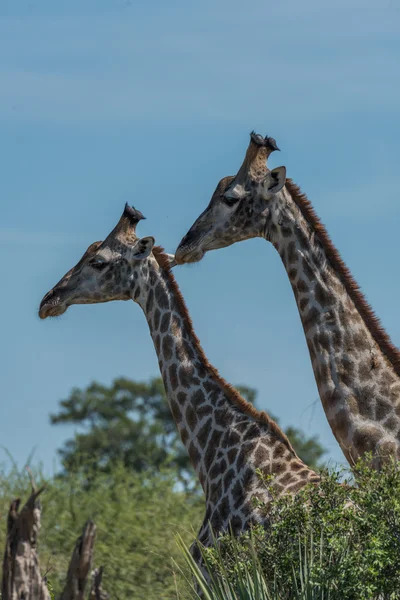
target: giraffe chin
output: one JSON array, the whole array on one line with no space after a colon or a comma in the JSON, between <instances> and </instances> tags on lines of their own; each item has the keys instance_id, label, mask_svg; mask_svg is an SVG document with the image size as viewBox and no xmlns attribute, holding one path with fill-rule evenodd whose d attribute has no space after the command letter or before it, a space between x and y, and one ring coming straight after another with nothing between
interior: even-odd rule
<instances>
[{"instance_id":1,"label":"giraffe chin","mask_svg":"<svg viewBox=\"0 0 400 600\"><path fill-rule=\"evenodd\" d=\"M50 303L40 306L39 313L39 317L44 320L49 317L56 317L60 316L65 313L68 307L67 305L62 303L56 304L48 302Z\"/></svg>"},{"instance_id":2,"label":"giraffe chin","mask_svg":"<svg viewBox=\"0 0 400 600\"><path fill-rule=\"evenodd\" d=\"M180 265L184 264L200 262L204 256L205 251L199 248L196 248L192 250L187 250L184 248L180 248L176 251L175 258L176 264Z\"/></svg>"}]
</instances>

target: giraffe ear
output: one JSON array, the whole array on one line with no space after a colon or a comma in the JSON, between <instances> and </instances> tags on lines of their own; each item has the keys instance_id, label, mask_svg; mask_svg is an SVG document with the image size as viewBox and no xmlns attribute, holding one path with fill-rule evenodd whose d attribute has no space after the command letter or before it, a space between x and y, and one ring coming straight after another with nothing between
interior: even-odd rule
<instances>
[{"instance_id":1,"label":"giraffe ear","mask_svg":"<svg viewBox=\"0 0 400 600\"><path fill-rule=\"evenodd\" d=\"M285 184L286 180L286 168L283 166L273 169L269 174L267 186L268 193L277 193L282 189Z\"/></svg>"},{"instance_id":2,"label":"giraffe ear","mask_svg":"<svg viewBox=\"0 0 400 600\"><path fill-rule=\"evenodd\" d=\"M143 237L137 241L133 249L133 253L132 255L133 259L138 260L143 260L149 256L155 243L155 239L152 237Z\"/></svg>"}]
</instances>

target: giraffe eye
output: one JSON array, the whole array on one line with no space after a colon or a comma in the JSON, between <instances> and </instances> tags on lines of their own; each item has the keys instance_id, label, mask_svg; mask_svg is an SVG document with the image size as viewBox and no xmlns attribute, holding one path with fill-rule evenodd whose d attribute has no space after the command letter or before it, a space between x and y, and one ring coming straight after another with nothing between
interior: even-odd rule
<instances>
[{"instance_id":1,"label":"giraffe eye","mask_svg":"<svg viewBox=\"0 0 400 600\"><path fill-rule=\"evenodd\" d=\"M108 264L107 262L100 260L95 260L90 263L90 266L99 271L104 269Z\"/></svg>"},{"instance_id":2,"label":"giraffe eye","mask_svg":"<svg viewBox=\"0 0 400 600\"><path fill-rule=\"evenodd\" d=\"M223 201L227 206L232 207L240 201L244 199L250 195L250 192L247 192L243 186L238 184L233 187L229 187L229 188L225 190L224 194L222 196Z\"/></svg>"},{"instance_id":3,"label":"giraffe eye","mask_svg":"<svg viewBox=\"0 0 400 600\"><path fill-rule=\"evenodd\" d=\"M235 204L239 202L240 198L232 196L228 196L224 195L222 197L223 201L227 206L231 207L235 205Z\"/></svg>"}]
</instances>

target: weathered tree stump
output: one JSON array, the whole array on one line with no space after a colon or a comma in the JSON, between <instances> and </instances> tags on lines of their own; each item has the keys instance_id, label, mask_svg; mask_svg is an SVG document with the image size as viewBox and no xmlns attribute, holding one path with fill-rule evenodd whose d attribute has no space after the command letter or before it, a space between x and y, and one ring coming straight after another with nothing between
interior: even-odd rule
<instances>
[{"instance_id":1,"label":"weathered tree stump","mask_svg":"<svg viewBox=\"0 0 400 600\"><path fill-rule=\"evenodd\" d=\"M28 500L19 513L20 499L16 499L11 503L7 523L7 537L3 563L2 600L51 600L45 579L41 575L37 547L37 540L40 527L41 510L39 496L44 488L36 489L32 479L32 492ZM82 534L76 542L68 569L65 587L59 600L83 600L88 578L92 564L94 546L96 534L96 526L90 519L84 526ZM94 570L92 574L92 584L88 600L109 600L110 596L102 590L101 585L103 567Z\"/></svg>"},{"instance_id":2,"label":"weathered tree stump","mask_svg":"<svg viewBox=\"0 0 400 600\"><path fill-rule=\"evenodd\" d=\"M85 525L82 534L77 541L73 552L68 570L66 584L59 600L84 600L84 594L89 573L91 568L96 532L96 526L90 519Z\"/></svg>"},{"instance_id":3,"label":"weathered tree stump","mask_svg":"<svg viewBox=\"0 0 400 600\"><path fill-rule=\"evenodd\" d=\"M102 589L101 584L103 572L103 567L95 569L92 573L92 585L89 597L89 600L109 600L110 596Z\"/></svg>"},{"instance_id":4,"label":"weathered tree stump","mask_svg":"<svg viewBox=\"0 0 400 600\"><path fill-rule=\"evenodd\" d=\"M40 502L38 497L43 491L43 487L37 490L32 485L32 494L19 513L20 499L16 499L11 503L7 523L7 537L3 565L2 600L50 600L50 595L45 582L41 576L37 548L37 539L40 527Z\"/></svg>"}]
</instances>

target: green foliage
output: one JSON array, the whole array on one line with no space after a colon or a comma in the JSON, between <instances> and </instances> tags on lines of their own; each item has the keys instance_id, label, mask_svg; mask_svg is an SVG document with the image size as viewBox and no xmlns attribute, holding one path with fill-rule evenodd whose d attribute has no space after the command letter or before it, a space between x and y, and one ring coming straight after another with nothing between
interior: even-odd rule
<instances>
[{"instance_id":1,"label":"green foliage","mask_svg":"<svg viewBox=\"0 0 400 600\"><path fill-rule=\"evenodd\" d=\"M392 600L400 598L400 468L398 464L387 464L380 473L369 468L366 459L356 467L357 487L339 483L341 473L323 474L321 486L309 486L296 496L277 499L269 513L269 524L266 531L260 525L236 540L228 535L223 536L213 549L204 549L205 559L211 572L218 575L222 585L230 585L236 594L227 598L276 598L280 600L295 598L307 598L338 600ZM252 578L256 569L258 578L271 596L254 596L247 585L247 596L238 592L243 581ZM266 482L272 491L274 482ZM210 598L221 598L217 593Z\"/></svg>"},{"instance_id":2,"label":"green foliage","mask_svg":"<svg viewBox=\"0 0 400 600\"><path fill-rule=\"evenodd\" d=\"M46 488L41 497L42 509L42 522L38 547L42 574L46 576L51 585L55 599L59 597L76 540L88 518L92 518L97 527L94 562L96 566L104 565L103 588L115 599L149 600L176 599L176 586L171 557L179 564L184 564L175 542L175 536L178 531L186 543L191 543L197 532L204 514L204 504L198 494L180 491L176 476L172 471L162 469L155 475L144 473L135 473L120 463L109 473L97 472L91 476L92 486L82 486L87 474L75 474L45 482L39 472L33 471L37 484L46 483ZM10 472L0 466L0 509L4 524L0 529L0 548L4 548L5 542L6 517L11 500L19 495L24 503L31 491L27 474L21 474L14 469Z\"/></svg>"},{"instance_id":3,"label":"green foliage","mask_svg":"<svg viewBox=\"0 0 400 600\"><path fill-rule=\"evenodd\" d=\"M75 388L67 399L60 401L60 411L56 414L51 415L51 423L56 424L68 423L78 425L82 430L64 444L60 452L65 472L85 471L92 476L98 471L108 473L112 471L115 463L121 463L137 472L153 471L166 464L176 470L182 483L194 486L196 482L187 454L178 435L167 401L162 380L156 377L147 382L136 382L125 378L115 379L110 387L94 383L82 390ZM299 455L309 466L316 468L325 451L315 438L308 438L298 429L291 427L286 431ZM237 388L250 403L256 403L257 392L252 388L242 385Z\"/></svg>"}]
</instances>

